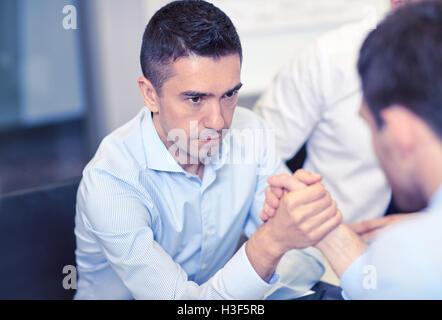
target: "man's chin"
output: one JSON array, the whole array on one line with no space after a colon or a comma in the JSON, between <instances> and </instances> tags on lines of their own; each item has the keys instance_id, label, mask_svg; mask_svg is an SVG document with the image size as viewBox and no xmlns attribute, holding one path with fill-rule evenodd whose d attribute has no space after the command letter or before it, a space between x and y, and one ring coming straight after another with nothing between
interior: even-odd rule
<instances>
[{"instance_id":1,"label":"man's chin","mask_svg":"<svg viewBox=\"0 0 442 320\"><path fill-rule=\"evenodd\" d=\"M215 161L219 158L220 147L219 143L212 143L208 142L210 143L204 143L198 150L198 155L194 154L191 154L190 157L193 161L198 161L199 163L206 164Z\"/></svg>"}]
</instances>

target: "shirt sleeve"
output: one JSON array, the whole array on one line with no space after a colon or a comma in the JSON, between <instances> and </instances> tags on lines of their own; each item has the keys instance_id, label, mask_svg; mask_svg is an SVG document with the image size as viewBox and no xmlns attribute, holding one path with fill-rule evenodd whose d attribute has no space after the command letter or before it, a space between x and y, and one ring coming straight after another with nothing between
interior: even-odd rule
<instances>
[{"instance_id":1,"label":"shirt sleeve","mask_svg":"<svg viewBox=\"0 0 442 320\"><path fill-rule=\"evenodd\" d=\"M84 173L78 196L78 212L87 230L94 236L102 251L105 258L135 299L261 299L268 290L272 287L272 283L265 282L256 274L247 257L243 246L224 267L205 283L200 285L188 280L187 274L155 240L153 230L156 220L150 215L149 201L141 201L139 193L128 184L105 171L94 168Z\"/></svg>"},{"instance_id":2,"label":"shirt sleeve","mask_svg":"<svg viewBox=\"0 0 442 320\"><path fill-rule=\"evenodd\" d=\"M440 234L439 232L431 233L432 226L430 222L422 223L420 218L410 218L409 220L387 228L371 243L366 252L353 262L341 277L341 286L344 292L343 296L350 299L442 299L440 274L441 262L440 255L432 254L430 249L430 244L439 242L433 241L434 235ZM424 237L420 232L426 232Z\"/></svg>"},{"instance_id":3,"label":"shirt sleeve","mask_svg":"<svg viewBox=\"0 0 442 320\"><path fill-rule=\"evenodd\" d=\"M263 94L257 102L254 108L255 112L263 117L269 128L276 130L276 143L277 149L283 160L288 160L299 150L306 141L314 128L321 118L321 110L323 103L323 91L322 89L325 76L323 70L323 63L318 46L314 43L305 49L294 55L290 62L279 72L269 87Z\"/></svg>"}]
</instances>

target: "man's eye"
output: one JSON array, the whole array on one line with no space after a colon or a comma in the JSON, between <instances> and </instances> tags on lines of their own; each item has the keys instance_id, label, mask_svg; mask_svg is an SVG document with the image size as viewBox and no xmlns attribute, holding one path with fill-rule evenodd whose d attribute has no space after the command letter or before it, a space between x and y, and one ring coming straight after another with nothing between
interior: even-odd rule
<instances>
[{"instance_id":1,"label":"man's eye","mask_svg":"<svg viewBox=\"0 0 442 320\"><path fill-rule=\"evenodd\" d=\"M225 96L226 98L230 98L234 97L237 93L238 91L235 90L235 91L230 92L225 94Z\"/></svg>"},{"instance_id":2,"label":"man's eye","mask_svg":"<svg viewBox=\"0 0 442 320\"><path fill-rule=\"evenodd\" d=\"M201 97L193 97L188 99L191 103L195 104L199 104L197 103L201 102Z\"/></svg>"}]
</instances>

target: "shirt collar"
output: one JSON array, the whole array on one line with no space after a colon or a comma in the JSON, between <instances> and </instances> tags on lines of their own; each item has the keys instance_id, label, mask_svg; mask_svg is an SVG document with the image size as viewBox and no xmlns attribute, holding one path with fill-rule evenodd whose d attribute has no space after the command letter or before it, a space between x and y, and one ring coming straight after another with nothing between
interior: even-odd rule
<instances>
[{"instance_id":1,"label":"shirt collar","mask_svg":"<svg viewBox=\"0 0 442 320\"><path fill-rule=\"evenodd\" d=\"M159 171L187 173L178 163L169 152L157 132L152 119L152 113L145 106L141 126L146 163L146 168ZM221 168L225 163L229 153L230 146L226 142L228 141L230 134L228 133L224 138L217 159L212 160L207 166L212 166L215 171Z\"/></svg>"},{"instance_id":2,"label":"shirt collar","mask_svg":"<svg viewBox=\"0 0 442 320\"><path fill-rule=\"evenodd\" d=\"M152 113L145 106L144 113L141 128L142 132L144 149L146 161L146 168L154 170L172 172L184 172L183 168L179 165L169 152L159 136L153 123L152 117Z\"/></svg>"}]
</instances>

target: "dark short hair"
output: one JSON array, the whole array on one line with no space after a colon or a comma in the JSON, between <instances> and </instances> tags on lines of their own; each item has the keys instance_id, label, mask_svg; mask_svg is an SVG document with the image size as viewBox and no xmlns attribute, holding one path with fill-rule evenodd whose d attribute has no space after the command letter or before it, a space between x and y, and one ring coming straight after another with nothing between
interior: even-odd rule
<instances>
[{"instance_id":1,"label":"dark short hair","mask_svg":"<svg viewBox=\"0 0 442 320\"><path fill-rule=\"evenodd\" d=\"M217 58L232 54L238 54L242 62L242 49L239 37L233 24L227 15L214 5L205 1L190 0L186 1L175 1L168 4L155 13L149 22L144 32L140 60L143 74L152 84L159 93L164 83L171 75L168 65L181 57L193 54L200 56Z\"/></svg>"},{"instance_id":2,"label":"dark short hair","mask_svg":"<svg viewBox=\"0 0 442 320\"><path fill-rule=\"evenodd\" d=\"M442 1L431 0L410 4L398 9L378 25L368 36L361 49L358 64L358 70L361 78L363 95L366 102L377 122L378 127L382 127L383 122L380 116L380 111L393 105L400 105L410 110L426 122L441 139L442 137Z\"/></svg>"}]
</instances>

